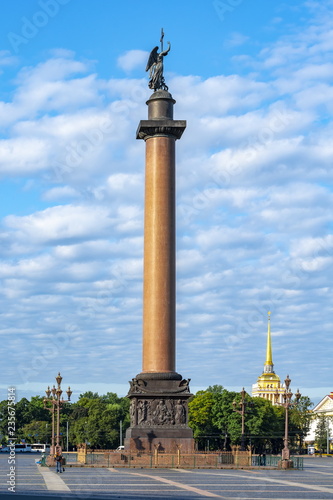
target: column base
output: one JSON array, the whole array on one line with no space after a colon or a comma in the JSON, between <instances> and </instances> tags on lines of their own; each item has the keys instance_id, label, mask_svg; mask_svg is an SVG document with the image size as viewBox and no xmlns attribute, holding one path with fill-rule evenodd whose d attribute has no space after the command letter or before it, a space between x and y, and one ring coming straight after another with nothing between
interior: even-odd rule
<instances>
[{"instance_id":1,"label":"column base","mask_svg":"<svg viewBox=\"0 0 333 500\"><path fill-rule=\"evenodd\" d=\"M284 460L283 459L278 462L278 469L288 469L293 468L293 460L288 459Z\"/></svg>"},{"instance_id":2,"label":"column base","mask_svg":"<svg viewBox=\"0 0 333 500\"><path fill-rule=\"evenodd\" d=\"M45 462L48 467L52 467L56 465L56 461L55 460L54 455L51 455L51 454L46 457L46 461Z\"/></svg>"},{"instance_id":3,"label":"column base","mask_svg":"<svg viewBox=\"0 0 333 500\"><path fill-rule=\"evenodd\" d=\"M192 395L189 389L189 380L184 380L181 375L174 372L166 373L142 373L138 375L130 382L131 386L127 396L131 401L130 413L131 417L131 427L127 429L124 444L126 450L133 452L151 453L158 449L158 453L175 453L180 449L182 453L194 453L193 431L188 427L188 400Z\"/></svg>"}]
</instances>

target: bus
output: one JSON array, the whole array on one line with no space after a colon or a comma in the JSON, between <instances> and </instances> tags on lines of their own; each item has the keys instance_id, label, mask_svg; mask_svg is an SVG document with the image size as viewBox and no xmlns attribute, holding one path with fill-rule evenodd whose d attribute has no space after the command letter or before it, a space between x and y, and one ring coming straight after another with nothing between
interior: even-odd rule
<instances>
[{"instance_id":1,"label":"bus","mask_svg":"<svg viewBox=\"0 0 333 500\"><path fill-rule=\"evenodd\" d=\"M49 453L50 451L50 445L46 444L39 443L35 443L30 445L31 447L31 452L38 453Z\"/></svg>"},{"instance_id":2,"label":"bus","mask_svg":"<svg viewBox=\"0 0 333 500\"><path fill-rule=\"evenodd\" d=\"M13 452L18 453L27 452L31 452L31 446L26 444L14 444L13 442L13 444L1 447L0 452L9 452L7 453Z\"/></svg>"},{"instance_id":3,"label":"bus","mask_svg":"<svg viewBox=\"0 0 333 500\"><path fill-rule=\"evenodd\" d=\"M15 444L15 453L18 453L31 452L31 445L29 444L22 443L20 444ZM10 445L9 448L10 450Z\"/></svg>"}]
</instances>

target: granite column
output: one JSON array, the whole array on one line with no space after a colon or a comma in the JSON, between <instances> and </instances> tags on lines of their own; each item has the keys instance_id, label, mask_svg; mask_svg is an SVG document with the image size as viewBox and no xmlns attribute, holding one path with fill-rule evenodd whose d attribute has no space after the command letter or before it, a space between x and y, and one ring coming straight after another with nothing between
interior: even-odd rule
<instances>
[{"instance_id":1,"label":"granite column","mask_svg":"<svg viewBox=\"0 0 333 500\"><path fill-rule=\"evenodd\" d=\"M146 147L145 197L144 252L143 330L143 349L142 372L133 379L128 396L131 400L131 425L126 434L125 447L134 451L151 451L159 445L160 451L175 452L181 447L183 452L188 453L193 451L194 442L191 429L187 426L188 416L187 401L191 395L189 389L189 380L185 380L176 372L175 361L176 344L175 319L175 143L181 136L186 126L185 120L173 120L173 107L175 102L168 91L160 89L154 92L147 102L148 108L148 119L140 122L137 132L137 138L145 140Z\"/></svg>"}]
</instances>

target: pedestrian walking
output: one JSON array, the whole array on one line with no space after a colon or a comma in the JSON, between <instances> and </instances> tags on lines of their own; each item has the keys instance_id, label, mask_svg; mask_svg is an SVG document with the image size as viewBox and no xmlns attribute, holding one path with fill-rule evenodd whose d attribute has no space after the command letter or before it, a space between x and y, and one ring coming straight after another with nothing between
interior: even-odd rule
<instances>
[{"instance_id":1,"label":"pedestrian walking","mask_svg":"<svg viewBox=\"0 0 333 500\"><path fill-rule=\"evenodd\" d=\"M60 452L57 452L55 456L56 466L56 472L58 473L62 473L63 471L62 472L63 466L62 468L63 458Z\"/></svg>"}]
</instances>

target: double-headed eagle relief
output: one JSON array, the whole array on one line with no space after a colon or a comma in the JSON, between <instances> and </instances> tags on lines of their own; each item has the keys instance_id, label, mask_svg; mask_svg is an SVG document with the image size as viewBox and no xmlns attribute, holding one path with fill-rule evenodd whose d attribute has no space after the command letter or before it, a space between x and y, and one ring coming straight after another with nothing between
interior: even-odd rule
<instances>
[{"instance_id":1,"label":"double-headed eagle relief","mask_svg":"<svg viewBox=\"0 0 333 500\"><path fill-rule=\"evenodd\" d=\"M160 53L158 53L159 46L156 46L151 52L146 67L146 71L149 71L149 81L148 86L155 91L159 89L163 90L168 91L168 87L165 83L163 72L163 58L167 55L171 48L170 42L168 42L168 48L165 50L163 50L163 43L164 33L162 28L161 35L161 40L160 38L161 46Z\"/></svg>"}]
</instances>

